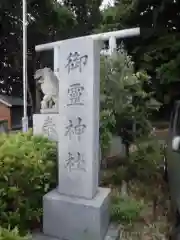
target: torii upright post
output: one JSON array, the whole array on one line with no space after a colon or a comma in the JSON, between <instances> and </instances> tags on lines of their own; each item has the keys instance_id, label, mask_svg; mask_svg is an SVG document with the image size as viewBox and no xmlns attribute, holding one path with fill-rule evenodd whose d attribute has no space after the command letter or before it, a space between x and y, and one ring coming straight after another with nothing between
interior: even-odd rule
<instances>
[{"instance_id":1,"label":"torii upright post","mask_svg":"<svg viewBox=\"0 0 180 240\"><path fill-rule=\"evenodd\" d=\"M58 160L59 180L58 187L44 196L43 201L43 231L45 235L63 240L102 240L105 238L109 224L109 212L108 210L110 189L98 187L99 165L99 102L100 80L100 60L101 42L108 39L110 46L109 55L116 49L116 38L130 37L140 34L140 28L131 29L94 35L61 41L37 46L35 51L41 51L50 49L54 49L54 70L59 80L59 103L58 132L58 148L59 156Z\"/></svg>"}]
</instances>

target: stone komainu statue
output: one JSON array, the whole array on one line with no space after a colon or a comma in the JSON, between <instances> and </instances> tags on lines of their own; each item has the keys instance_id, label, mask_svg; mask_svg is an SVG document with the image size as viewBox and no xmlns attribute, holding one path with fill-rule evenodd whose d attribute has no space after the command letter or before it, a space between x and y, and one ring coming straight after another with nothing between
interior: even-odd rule
<instances>
[{"instance_id":1,"label":"stone komainu statue","mask_svg":"<svg viewBox=\"0 0 180 240\"><path fill-rule=\"evenodd\" d=\"M42 92L44 95L43 99L41 102L41 112L48 112L48 110L51 112L57 112L58 110L58 95L59 83L58 79L54 73L50 68L44 67L46 68L40 69L39 69L36 71L34 77L36 81L37 79L39 84L40 82Z\"/></svg>"}]
</instances>

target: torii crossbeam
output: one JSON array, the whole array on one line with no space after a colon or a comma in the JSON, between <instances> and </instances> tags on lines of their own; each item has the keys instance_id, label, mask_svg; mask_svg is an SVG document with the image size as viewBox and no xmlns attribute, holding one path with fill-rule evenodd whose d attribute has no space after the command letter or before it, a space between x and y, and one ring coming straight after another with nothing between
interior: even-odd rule
<instances>
[{"instance_id":1,"label":"torii crossbeam","mask_svg":"<svg viewBox=\"0 0 180 240\"><path fill-rule=\"evenodd\" d=\"M105 41L109 40L109 44L110 50L113 46L113 50L116 46L116 39L122 38L126 38L140 35L140 28L130 28L132 29L127 29L116 31L114 31L102 33L90 35L79 37L78 38L90 37L96 40L100 40ZM38 45L35 48L35 49L37 52L49 50L53 49L60 46L62 42L68 40L68 39L64 40L49 43Z\"/></svg>"}]
</instances>

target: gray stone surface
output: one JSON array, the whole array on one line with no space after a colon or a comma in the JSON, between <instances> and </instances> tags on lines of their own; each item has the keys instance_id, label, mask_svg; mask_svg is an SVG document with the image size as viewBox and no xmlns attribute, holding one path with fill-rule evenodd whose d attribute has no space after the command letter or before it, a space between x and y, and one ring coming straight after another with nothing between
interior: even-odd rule
<instances>
[{"instance_id":1,"label":"gray stone surface","mask_svg":"<svg viewBox=\"0 0 180 240\"><path fill-rule=\"evenodd\" d=\"M119 240L120 234L120 229L118 225L116 224L110 224L108 228L108 230L104 239L105 240ZM36 232L32 234L33 240L60 240L57 238L52 237L42 234L44 233ZM91 240L95 240L97 239L93 239ZM84 240L86 240L85 238Z\"/></svg>"},{"instance_id":2,"label":"gray stone surface","mask_svg":"<svg viewBox=\"0 0 180 240\"><path fill-rule=\"evenodd\" d=\"M104 240L109 226L109 199L110 189L104 188L98 188L99 182L99 105L100 83L100 42L89 38L72 39L62 42L61 47L55 48L54 57L54 67L57 71L56 74L59 80L59 115L44 114L34 115L34 135L42 132L51 139L58 142L58 171L59 179L57 189L50 192L43 197L43 233L51 239L56 238L63 240ZM114 230L110 228L110 234L115 235ZM108 240L112 238L105 238Z\"/></svg>"},{"instance_id":3,"label":"gray stone surface","mask_svg":"<svg viewBox=\"0 0 180 240\"><path fill-rule=\"evenodd\" d=\"M58 68L60 69L59 76L59 116L60 114L58 132L59 142L58 147L59 151L59 184L58 189L59 193L70 196L75 196L90 199L94 197L97 191L99 182L98 176L99 168L99 105L100 83L100 42L89 38L72 39L62 42L59 52L60 59Z\"/></svg>"},{"instance_id":4,"label":"gray stone surface","mask_svg":"<svg viewBox=\"0 0 180 240\"><path fill-rule=\"evenodd\" d=\"M47 114L34 114L33 117L33 134L36 135L42 135L49 138L50 140L58 142L58 130L59 118L59 114L51 113L53 114L49 113Z\"/></svg>"},{"instance_id":5,"label":"gray stone surface","mask_svg":"<svg viewBox=\"0 0 180 240\"><path fill-rule=\"evenodd\" d=\"M106 188L98 188L98 192L95 197L91 200L87 200L82 198L72 197L67 196L59 194L58 190L54 190L45 195L43 199L43 230L44 234L62 240L104 240L105 236L108 229L109 221L109 213L108 209L109 205L109 196L110 190ZM111 228L109 231L113 233L114 232Z\"/></svg>"},{"instance_id":6,"label":"gray stone surface","mask_svg":"<svg viewBox=\"0 0 180 240\"><path fill-rule=\"evenodd\" d=\"M107 232L104 240L119 240L120 238L119 239L120 235L120 228L118 224L110 224L108 228L108 231Z\"/></svg>"}]
</instances>

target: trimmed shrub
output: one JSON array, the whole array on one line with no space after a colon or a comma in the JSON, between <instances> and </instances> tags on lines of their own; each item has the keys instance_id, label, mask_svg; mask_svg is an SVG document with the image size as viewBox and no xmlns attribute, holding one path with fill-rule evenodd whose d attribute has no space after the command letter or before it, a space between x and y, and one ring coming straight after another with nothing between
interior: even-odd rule
<instances>
[{"instance_id":1,"label":"trimmed shrub","mask_svg":"<svg viewBox=\"0 0 180 240\"><path fill-rule=\"evenodd\" d=\"M10 228L5 229L5 228L0 227L0 240L27 240L31 239L30 236L21 236L19 232L18 228L15 228L11 230Z\"/></svg>"},{"instance_id":2,"label":"trimmed shrub","mask_svg":"<svg viewBox=\"0 0 180 240\"><path fill-rule=\"evenodd\" d=\"M9 226L13 227L17 226L21 231L37 227L41 220L42 212L42 196L49 191L52 187L56 186L57 179L56 166L57 153L56 144L43 137L33 136L32 131L25 134L21 133L5 135L0 135L0 209L0 225L6 228Z\"/></svg>"}]
</instances>

